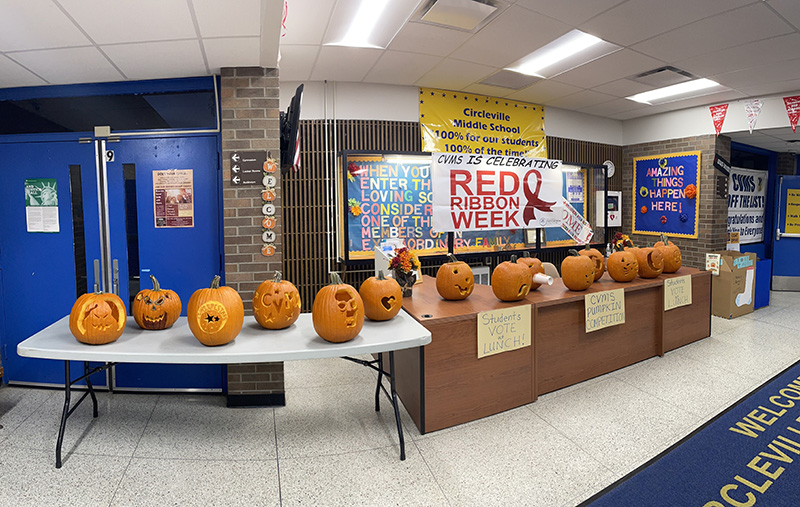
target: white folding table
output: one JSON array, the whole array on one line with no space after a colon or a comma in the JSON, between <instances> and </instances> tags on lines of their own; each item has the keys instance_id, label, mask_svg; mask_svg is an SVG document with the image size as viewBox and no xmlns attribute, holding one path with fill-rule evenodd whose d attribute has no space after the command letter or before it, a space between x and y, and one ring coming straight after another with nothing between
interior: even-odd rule
<instances>
[{"instance_id":1,"label":"white folding table","mask_svg":"<svg viewBox=\"0 0 800 507\"><path fill-rule=\"evenodd\" d=\"M190 332L186 317L181 317L170 329L158 331L141 330L130 317L125 330L117 341L103 345L88 345L78 342L68 329L68 315L20 343L17 348L19 356L65 361L65 400L56 447L56 468L62 467L61 450L67 419L87 396L92 396L94 418L98 416L96 396L89 377L118 363L207 364L240 364L340 357L372 368L378 372L374 406L379 412L379 397L381 389L389 399L394 409L401 451L400 459L405 460L405 449L395 382L394 351L423 346L431 342L431 333L403 310L393 320L381 322L366 320L360 334L351 341L338 344L327 342L314 332L310 313L301 314L296 323L284 330L265 330L251 318L247 318L240 333L234 341L222 346L208 347L200 343ZM85 378L88 389L75 404L71 404L71 386ZM84 375L71 380L70 360L84 361ZM370 361L349 357L362 354L378 354L378 359ZM384 371L382 353L388 353L389 371ZM390 390L386 389L382 382L383 375L390 379ZM105 363L101 366L90 368L89 362Z\"/></svg>"}]
</instances>

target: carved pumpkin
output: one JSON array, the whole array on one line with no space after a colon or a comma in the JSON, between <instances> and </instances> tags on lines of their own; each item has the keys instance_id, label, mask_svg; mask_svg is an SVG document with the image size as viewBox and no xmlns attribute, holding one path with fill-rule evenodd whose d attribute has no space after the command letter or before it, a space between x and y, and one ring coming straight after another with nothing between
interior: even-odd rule
<instances>
[{"instance_id":1,"label":"carved pumpkin","mask_svg":"<svg viewBox=\"0 0 800 507\"><path fill-rule=\"evenodd\" d=\"M364 281L359 289L359 293L364 304L365 314L370 320L379 321L389 320L395 317L401 309L403 300L402 289L396 280L384 276L383 271L379 271L377 277L373 276Z\"/></svg>"},{"instance_id":2,"label":"carved pumpkin","mask_svg":"<svg viewBox=\"0 0 800 507\"><path fill-rule=\"evenodd\" d=\"M180 315L182 304L178 295L173 290L162 289L154 275L149 275L153 285L153 290L145 289L138 292L134 299L132 306L132 315L135 321L142 329L151 330L161 330L171 327L177 320Z\"/></svg>"},{"instance_id":3,"label":"carved pumpkin","mask_svg":"<svg viewBox=\"0 0 800 507\"><path fill-rule=\"evenodd\" d=\"M463 300L470 296L474 288L474 277L471 268L464 262L459 260L452 254L448 254L449 261L441 266L437 271L436 280L436 288L441 297L446 300Z\"/></svg>"},{"instance_id":4,"label":"carved pumpkin","mask_svg":"<svg viewBox=\"0 0 800 507\"><path fill-rule=\"evenodd\" d=\"M97 292L84 294L78 298L71 309L69 321L69 328L75 338L80 342L93 345L99 345L113 342L121 336L126 325L127 313L123 302L119 297L112 293Z\"/></svg>"},{"instance_id":5,"label":"carved pumpkin","mask_svg":"<svg viewBox=\"0 0 800 507\"><path fill-rule=\"evenodd\" d=\"M639 268L637 259L634 251L628 250L613 252L609 257L607 263L608 272L612 279L618 282L630 282L638 276Z\"/></svg>"},{"instance_id":6,"label":"carved pumpkin","mask_svg":"<svg viewBox=\"0 0 800 507\"><path fill-rule=\"evenodd\" d=\"M672 242L663 234L661 234L661 240L655 243L654 247L660 251L664 260L663 273L675 273L682 267L682 255L679 247Z\"/></svg>"},{"instance_id":7,"label":"carved pumpkin","mask_svg":"<svg viewBox=\"0 0 800 507\"><path fill-rule=\"evenodd\" d=\"M636 249L635 253L639 267L639 276L642 278L656 278L663 272L664 262L663 256L658 249L650 247Z\"/></svg>"},{"instance_id":8,"label":"carved pumpkin","mask_svg":"<svg viewBox=\"0 0 800 507\"><path fill-rule=\"evenodd\" d=\"M527 266L529 270L531 278L530 291L538 289L542 284L534 281L533 278L537 273L544 274L545 272L543 264L541 260L534 257L530 257L527 251L523 253L523 257L517 259L516 262Z\"/></svg>"},{"instance_id":9,"label":"carved pumpkin","mask_svg":"<svg viewBox=\"0 0 800 507\"><path fill-rule=\"evenodd\" d=\"M209 288L199 289L192 294L187 305L187 318L189 327L193 335L204 345L211 346L223 345L233 341L241 330L244 318L244 311L242 299L233 288L219 285L220 277L216 274Z\"/></svg>"},{"instance_id":10,"label":"carved pumpkin","mask_svg":"<svg viewBox=\"0 0 800 507\"><path fill-rule=\"evenodd\" d=\"M263 281L256 290L253 297L253 313L256 320L263 328L276 330L287 328L297 320L301 311L301 301L299 293L295 285L288 281L283 280L280 272L276 271L272 280Z\"/></svg>"},{"instance_id":11,"label":"carved pumpkin","mask_svg":"<svg viewBox=\"0 0 800 507\"><path fill-rule=\"evenodd\" d=\"M497 298L502 301L518 301L523 299L529 294L532 277L529 268L523 264L517 263L516 256L512 256L511 260L502 262L492 271L491 281L492 291Z\"/></svg>"},{"instance_id":12,"label":"carved pumpkin","mask_svg":"<svg viewBox=\"0 0 800 507\"><path fill-rule=\"evenodd\" d=\"M331 283L318 291L312 304L312 323L317 334L325 340L334 343L346 342L356 337L360 332L363 326L365 314L363 301L355 288L348 284L343 283L338 273L330 273Z\"/></svg>"},{"instance_id":13,"label":"carved pumpkin","mask_svg":"<svg viewBox=\"0 0 800 507\"><path fill-rule=\"evenodd\" d=\"M594 281L600 280L605 271L605 259L603 255L599 250L590 247L589 243L587 243L584 249L580 250L578 254L589 257L593 261L595 269Z\"/></svg>"},{"instance_id":14,"label":"carved pumpkin","mask_svg":"<svg viewBox=\"0 0 800 507\"><path fill-rule=\"evenodd\" d=\"M561 277L564 284L569 290L578 291L586 290L594 281L594 262L587 256L580 255L576 250L570 248L569 255L562 261L561 268Z\"/></svg>"}]
</instances>

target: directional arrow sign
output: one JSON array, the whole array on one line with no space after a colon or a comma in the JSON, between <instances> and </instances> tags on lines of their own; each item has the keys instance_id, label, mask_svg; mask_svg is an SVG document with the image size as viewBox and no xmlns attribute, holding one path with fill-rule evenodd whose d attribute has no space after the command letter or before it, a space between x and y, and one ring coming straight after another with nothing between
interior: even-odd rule
<instances>
[{"instance_id":1,"label":"directional arrow sign","mask_svg":"<svg viewBox=\"0 0 800 507\"><path fill-rule=\"evenodd\" d=\"M237 165L236 165L232 167L232 171L235 173L239 173L240 169L241 168Z\"/></svg>"},{"instance_id":2,"label":"directional arrow sign","mask_svg":"<svg viewBox=\"0 0 800 507\"><path fill-rule=\"evenodd\" d=\"M231 185L257 185L262 181L264 174L264 164L267 154L265 150L259 151L251 151L233 152L231 155Z\"/></svg>"},{"instance_id":3,"label":"directional arrow sign","mask_svg":"<svg viewBox=\"0 0 800 507\"><path fill-rule=\"evenodd\" d=\"M238 162L240 159L240 157L238 153L234 153L231 157L234 162Z\"/></svg>"},{"instance_id":4,"label":"directional arrow sign","mask_svg":"<svg viewBox=\"0 0 800 507\"><path fill-rule=\"evenodd\" d=\"M241 183L241 179L237 176L235 176L232 178L232 182L237 185Z\"/></svg>"}]
</instances>

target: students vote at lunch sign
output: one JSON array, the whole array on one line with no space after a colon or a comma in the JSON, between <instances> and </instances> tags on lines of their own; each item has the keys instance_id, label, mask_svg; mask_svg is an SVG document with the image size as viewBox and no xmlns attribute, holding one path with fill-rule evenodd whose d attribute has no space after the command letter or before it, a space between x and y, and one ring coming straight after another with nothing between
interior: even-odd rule
<instances>
[{"instance_id":1,"label":"students vote at lunch sign","mask_svg":"<svg viewBox=\"0 0 800 507\"><path fill-rule=\"evenodd\" d=\"M475 231L501 229L525 229L560 226L563 215L561 160L506 156L440 153L434 153L432 157L433 228L439 232L458 231Z\"/></svg>"}]
</instances>

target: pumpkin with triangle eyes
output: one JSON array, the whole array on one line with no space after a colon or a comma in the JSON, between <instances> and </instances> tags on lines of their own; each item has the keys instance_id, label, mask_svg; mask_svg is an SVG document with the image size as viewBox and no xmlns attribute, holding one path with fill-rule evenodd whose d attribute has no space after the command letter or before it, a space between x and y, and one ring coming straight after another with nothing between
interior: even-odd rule
<instances>
[{"instance_id":1,"label":"pumpkin with triangle eyes","mask_svg":"<svg viewBox=\"0 0 800 507\"><path fill-rule=\"evenodd\" d=\"M436 285L437 291L444 300L463 300L470 296L474 289L474 278L473 273L469 265L462 261L460 261L452 254L448 254L448 262L441 265L437 272L436 279Z\"/></svg>"},{"instance_id":2,"label":"pumpkin with triangle eyes","mask_svg":"<svg viewBox=\"0 0 800 507\"><path fill-rule=\"evenodd\" d=\"M122 334L126 325L127 313L123 302L119 297L112 293L97 292L84 294L77 299L72 308L69 319L69 328L71 332L79 342L94 345L100 345L110 343L118 339Z\"/></svg>"},{"instance_id":3,"label":"pumpkin with triangle eyes","mask_svg":"<svg viewBox=\"0 0 800 507\"><path fill-rule=\"evenodd\" d=\"M607 270L612 279L618 282L630 282L638 276L639 268L637 259L634 251L627 249L614 252L609 256L607 263Z\"/></svg>"},{"instance_id":4,"label":"pumpkin with triangle eyes","mask_svg":"<svg viewBox=\"0 0 800 507\"><path fill-rule=\"evenodd\" d=\"M262 282L255 291L252 303L254 317L259 324L266 329L278 330L289 327L298 319L301 312L301 301L299 292L295 285L287 280L283 280L280 272L276 271L272 279Z\"/></svg>"},{"instance_id":5,"label":"pumpkin with triangle eyes","mask_svg":"<svg viewBox=\"0 0 800 507\"><path fill-rule=\"evenodd\" d=\"M154 275L149 275L153 285L153 290L147 289L140 290L135 297L132 304L132 315L135 321L142 329L151 330L160 330L169 328L175 323L180 315L182 305L179 296L173 290L162 289Z\"/></svg>"},{"instance_id":6,"label":"pumpkin with triangle eyes","mask_svg":"<svg viewBox=\"0 0 800 507\"><path fill-rule=\"evenodd\" d=\"M232 287L220 286L220 276L216 274L209 288L199 289L192 294L187 305L187 320L191 333L203 344L209 346L223 345L233 341L241 330L244 318L244 311L242 299Z\"/></svg>"},{"instance_id":7,"label":"pumpkin with triangle eyes","mask_svg":"<svg viewBox=\"0 0 800 507\"><path fill-rule=\"evenodd\" d=\"M356 337L363 327L365 315L363 300L353 286L343 283L339 274L331 272L330 275L331 283L318 291L312 304L312 324L317 334L325 340L334 343L346 342Z\"/></svg>"},{"instance_id":8,"label":"pumpkin with triangle eyes","mask_svg":"<svg viewBox=\"0 0 800 507\"><path fill-rule=\"evenodd\" d=\"M359 292L364 304L365 314L368 319L375 321L385 321L394 318L399 312L402 307L403 300L402 289L396 279L384 277L383 271L379 271L377 277L370 277L362 283Z\"/></svg>"}]
</instances>

